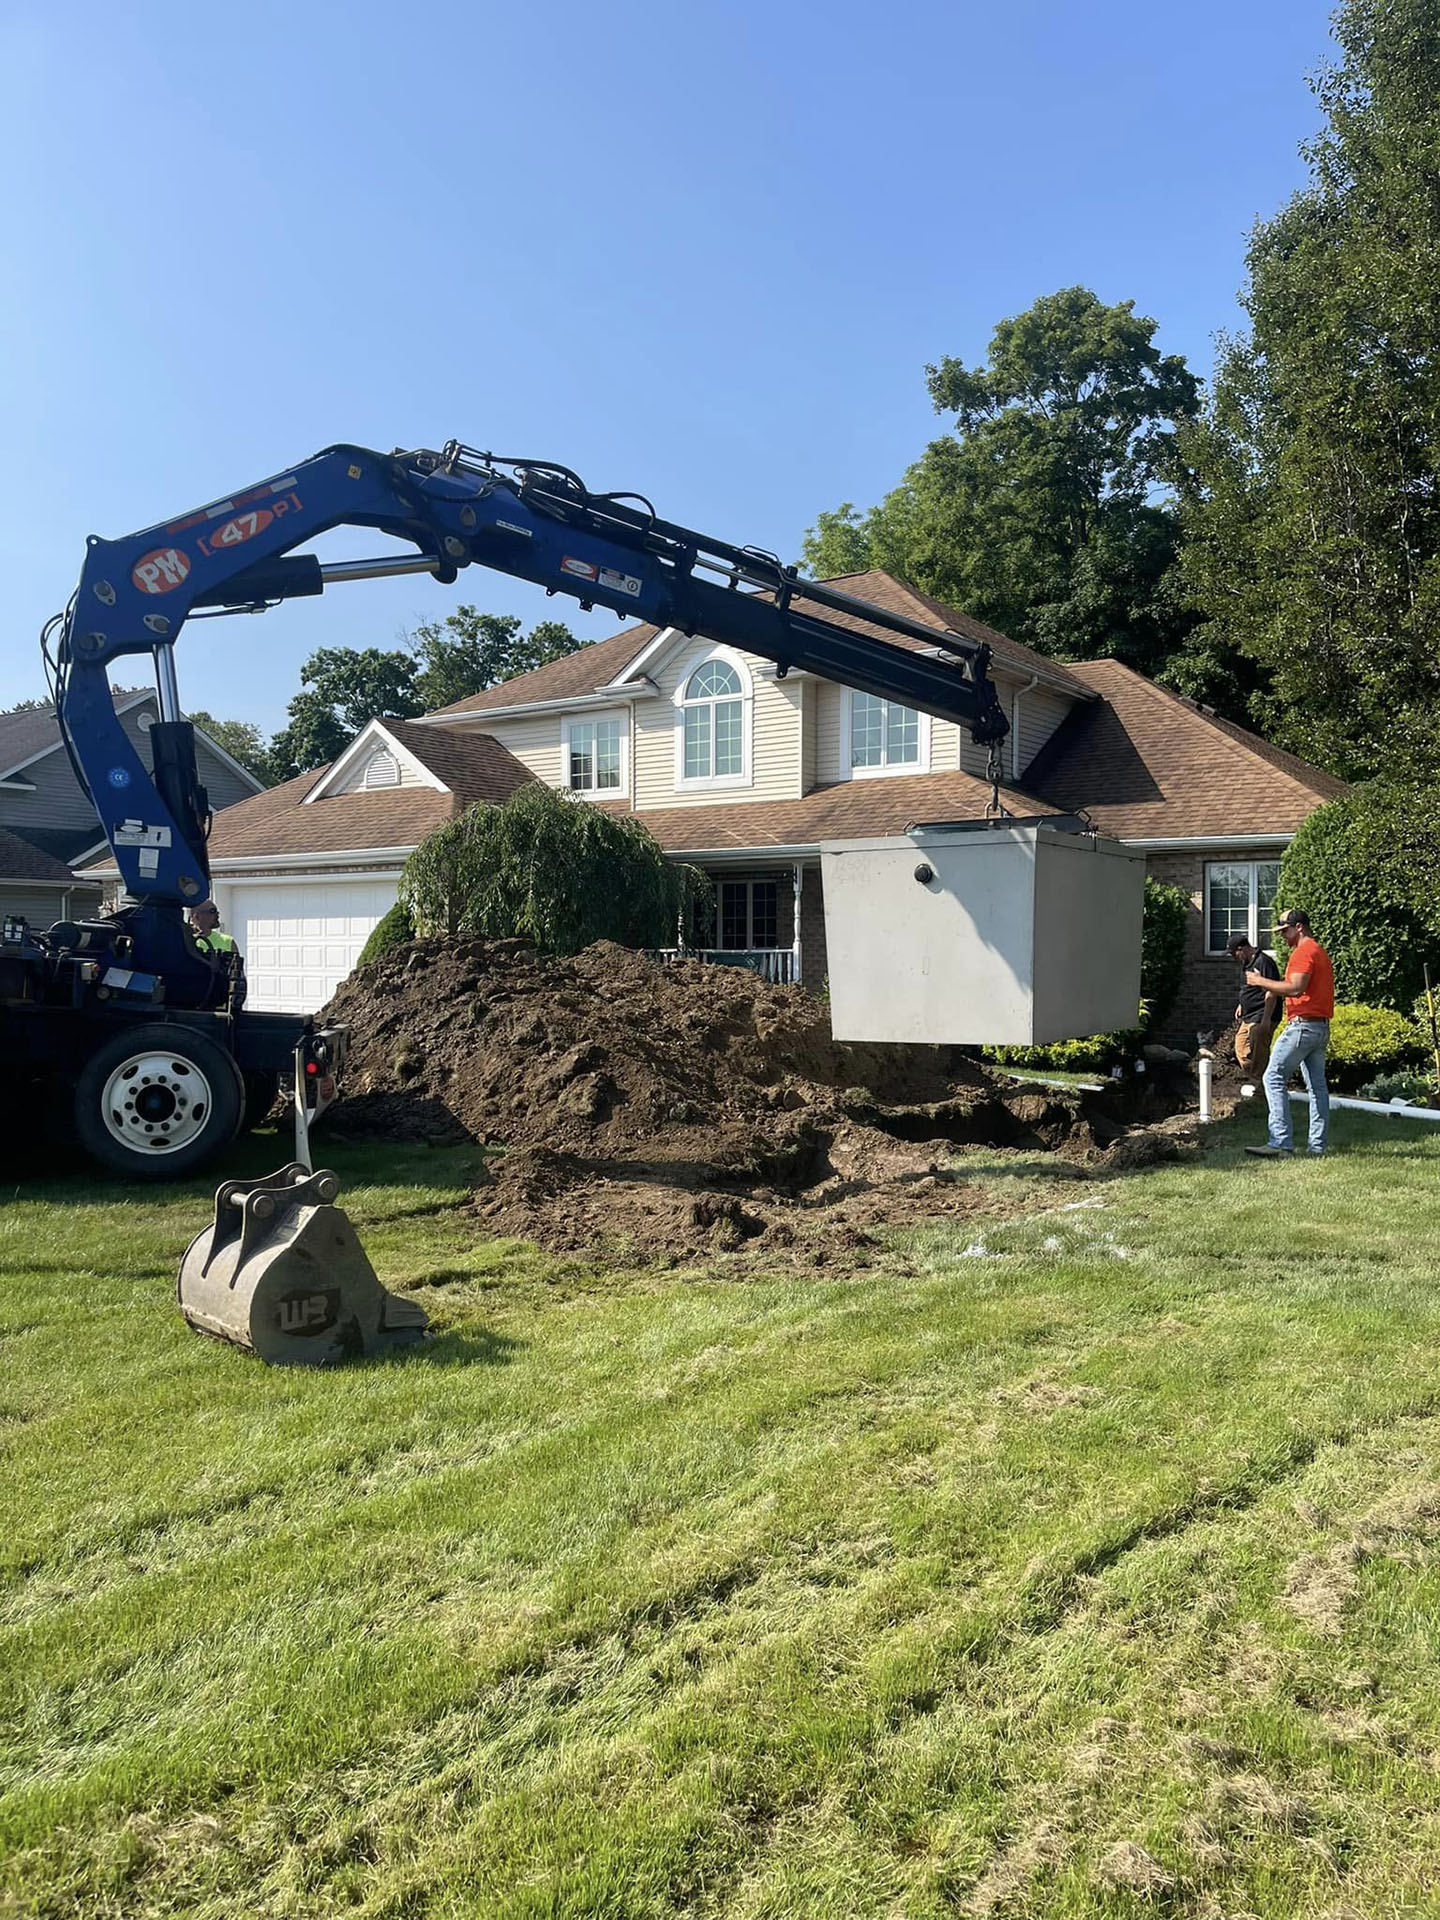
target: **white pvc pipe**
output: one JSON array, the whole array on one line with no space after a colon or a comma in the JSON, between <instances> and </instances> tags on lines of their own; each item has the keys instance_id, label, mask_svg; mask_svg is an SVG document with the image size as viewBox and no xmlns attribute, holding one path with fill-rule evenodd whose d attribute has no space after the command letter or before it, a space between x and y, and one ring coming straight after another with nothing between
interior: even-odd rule
<instances>
[{"instance_id":1,"label":"white pvc pipe","mask_svg":"<svg viewBox=\"0 0 1440 1920\"><path fill-rule=\"evenodd\" d=\"M1382 1117L1409 1119L1440 1124L1440 1109L1416 1107L1399 1101L1388 1103L1331 1095L1329 1105ZM1308 1105L1308 1096L1304 1091L1290 1090L1288 1096L1291 1101ZM1247 1091L1244 1097L1255 1097L1258 1088Z\"/></svg>"},{"instance_id":2,"label":"white pvc pipe","mask_svg":"<svg viewBox=\"0 0 1440 1920\"><path fill-rule=\"evenodd\" d=\"M1440 1123L1440 1109L1421 1108L1398 1102L1385 1103L1332 1095L1329 1100L1331 1106L1392 1118L1412 1119ZM1289 1099L1301 1103L1308 1103L1308 1095L1301 1091L1290 1091Z\"/></svg>"},{"instance_id":3,"label":"white pvc pipe","mask_svg":"<svg viewBox=\"0 0 1440 1920\"><path fill-rule=\"evenodd\" d=\"M1202 1055L1198 1062L1199 1102L1199 1118L1201 1122L1209 1122L1212 1118L1212 1081L1213 1063L1210 1058Z\"/></svg>"}]
</instances>

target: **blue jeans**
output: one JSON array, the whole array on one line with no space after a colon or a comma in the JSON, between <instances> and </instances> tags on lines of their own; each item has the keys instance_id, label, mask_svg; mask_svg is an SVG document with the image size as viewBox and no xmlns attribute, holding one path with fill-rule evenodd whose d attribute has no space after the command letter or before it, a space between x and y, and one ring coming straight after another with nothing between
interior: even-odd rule
<instances>
[{"instance_id":1,"label":"blue jeans","mask_svg":"<svg viewBox=\"0 0 1440 1920\"><path fill-rule=\"evenodd\" d=\"M1263 1082L1269 1109L1269 1145L1291 1151L1293 1142L1287 1085L1295 1070L1300 1070L1309 1096L1308 1150L1312 1155L1325 1152L1329 1113L1329 1099L1325 1076L1325 1058L1329 1035L1328 1020L1292 1019L1287 1021L1276 1038Z\"/></svg>"}]
</instances>

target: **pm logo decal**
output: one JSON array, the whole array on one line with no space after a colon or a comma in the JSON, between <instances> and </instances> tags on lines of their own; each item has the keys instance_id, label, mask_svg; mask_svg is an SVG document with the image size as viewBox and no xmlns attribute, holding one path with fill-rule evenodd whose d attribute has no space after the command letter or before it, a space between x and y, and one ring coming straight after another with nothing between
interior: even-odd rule
<instances>
[{"instance_id":1,"label":"pm logo decal","mask_svg":"<svg viewBox=\"0 0 1440 1920\"><path fill-rule=\"evenodd\" d=\"M191 563L184 551L175 547L153 549L141 557L132 568L131 576L134 586L141 591L151 594L164 594L181 586L189 575Z\"/></svg>"}]
</instances>

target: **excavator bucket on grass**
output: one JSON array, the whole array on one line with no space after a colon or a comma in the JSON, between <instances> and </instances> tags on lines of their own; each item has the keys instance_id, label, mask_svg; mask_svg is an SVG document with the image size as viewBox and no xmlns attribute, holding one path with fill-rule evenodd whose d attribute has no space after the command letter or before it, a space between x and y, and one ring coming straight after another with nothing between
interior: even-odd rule
<instances>
[{"instance_id":1,"label":"excavator bucket on grass","mask_svg":"<svg viewBox=\"0 0 1440 1920\"><path fill-rule=\"evenodd\" d=\"M262 1179L225 1181L216 1192L214 1222L189 1245L180 1267L177 1299L190 1326L249 1350L271 1365L326 1365L422 1340L429 1320L422 1307L385 1291L344 1212L333 1204L340 1188L336 1174L325 1170L311 1172L297 1161Z\"/></svg>"}]
</instances>

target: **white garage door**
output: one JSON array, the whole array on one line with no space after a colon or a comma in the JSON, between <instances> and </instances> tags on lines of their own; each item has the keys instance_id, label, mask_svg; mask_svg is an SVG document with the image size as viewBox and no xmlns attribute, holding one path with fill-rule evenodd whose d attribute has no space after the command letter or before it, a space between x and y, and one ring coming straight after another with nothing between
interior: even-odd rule
<instances>
[{"instance_id":1,"label":"white garage door","mask_svg":"<svg viewBox=\"0 0 1440 1920\"><path fill-rule=\"evenodd\" d=\"M229 898L221 901L226 924L244 954L248 984L247 1006L259 1009L311 1013L320 1009L354 966L372 929L395 902L398 888L394 880L354 882L320 880L298 884L236 884L227 889Z\"/></svg>"}]
</instances>

